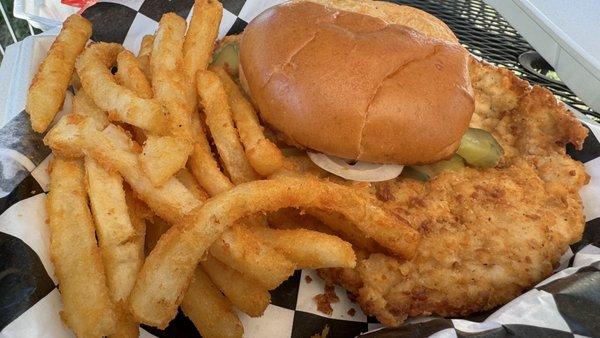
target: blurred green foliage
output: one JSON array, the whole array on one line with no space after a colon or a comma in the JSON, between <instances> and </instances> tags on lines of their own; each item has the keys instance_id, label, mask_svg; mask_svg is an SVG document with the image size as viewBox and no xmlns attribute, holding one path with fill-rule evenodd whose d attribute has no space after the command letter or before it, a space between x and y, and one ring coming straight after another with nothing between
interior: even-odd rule
<instances>
[{"instance_id":1,"label":"blurred green foliage","mask_svg":"<svg viewBox=\"0 0 600 338\"><path fill-rule=\"evenodd\" d=\"M16 38L19 41L32 34L31 33L26 20L17 19L12 16L14 0L0 0L0 4L1 4L8 18L8 24L2 15L0 18L0 44L4 50L6 47L15 42L9 29L8 26L9 24L12 28ZM36 29L35 32L39 34L39 30ZM2 58L0 54L0 62Z\"/></svg>"}]
</instances>

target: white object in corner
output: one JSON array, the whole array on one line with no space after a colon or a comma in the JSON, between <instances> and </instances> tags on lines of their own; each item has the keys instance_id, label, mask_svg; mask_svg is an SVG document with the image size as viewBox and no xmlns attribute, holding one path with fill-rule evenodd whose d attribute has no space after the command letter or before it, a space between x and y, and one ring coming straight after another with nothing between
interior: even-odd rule
<instances>
[{"instance_id":1,"label":"white object in corner","mask_svg":"<svg viewBox=\"0 0 600 338\"><path fill-rule=\"evenodd\" d=\"M34 27L44 31L61 25L64 20L70 15L77 12L79 8L63 4L62 4L60 0L14 0L13 11L13 15L14 17L26 20Z\"/></svg>"},{"instance_id":2,"label":"white object in corner","mask_svg":"<svg viewBox=\"0 0 600 338\"><path fill-rule=\"evenodd\" d=\"M600 111L600 27L598 23L600 18L600 1L596 0L484 0L495 8L536 50L556 71L563 82L589 106L596 111Z\"/></svg>"},{"instance_id":3,"label":"white object in corner","mask_svg":"<svg viewBox=\"0 0 600 338\"><path fill-rule=\"evenodd\" d=\"M9 46L6 51L0 70L0 106L0 127L4 125L15 116L22 111L25 107L28 88L35 73L39 65L56 37L56 35L41 35L29 36L22 41Z\"/></svg>"}]
</instances>

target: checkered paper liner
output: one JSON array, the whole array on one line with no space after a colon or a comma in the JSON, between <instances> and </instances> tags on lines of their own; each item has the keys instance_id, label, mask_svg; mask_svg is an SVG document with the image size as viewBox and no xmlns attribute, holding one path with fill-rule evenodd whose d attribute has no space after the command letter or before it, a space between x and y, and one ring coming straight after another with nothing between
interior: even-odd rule
<instances>
[{"instance_id":1,"label":"checkered paper liner","mask_svg":"<svg viewBox=\"0 0 600 338\"><path fill-rule=\"evenodd\" d=\"M360 335L367 337L462 337L466 336L489 337L521 336L534 337L600 336L600 182L600 126L590 121L584 121L590 132L581 152L569 147L569 155L583 163L591 177L590 183L581 190L587 221L583 239L570 247L563 257L561 266L555 274L518 298L495 311L462 319L448 319L431 317L413 319L398 328L384 328L374 319L363 314L359 307L348 299L344 290L335 287L341 302L332 304L334 311L330 317L317 311L313 296L323 292L324 283L313 270L298 271L272 293L272 303L261 318L252 318L240 313L246 337L308 337L329 327L329 337L350 337ZM43 145L42 136L31 130L27 114L23 111L26 89L41 58L49 46L52 37L31 37L20 45L19 60L8 60L12 66L11 84L7 86L12 104L6 104L8 116L14 116L0 128L0 337L69 337L74 336L62 323L58 314L62 306L52 265L49 258L46 217L44 205L48 188L47 166L51 157L49 149ZM174 12L189 20L193 0L164 1L160 0L118 0L98 3L85 11L83 15L92 21L94 29L93 40L117 42L136 53L143 35L155 33L162 13ZM219 36L241 32L250 20L265 9L283 1L277 0L246 1L223 0L224 10ZM198 333L190 320L180 313L165 330L143 326L140 337L199 337ZM352 316L347 313L353 308L357 312Z\"/></svg>"}]
</instances>

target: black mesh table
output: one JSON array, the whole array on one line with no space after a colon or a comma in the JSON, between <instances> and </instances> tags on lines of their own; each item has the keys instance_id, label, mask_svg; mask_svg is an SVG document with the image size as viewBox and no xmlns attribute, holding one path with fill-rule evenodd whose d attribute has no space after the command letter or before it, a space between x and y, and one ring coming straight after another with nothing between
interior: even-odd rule
<instances>
[{"instance_id":1,"label":"black mesh table","mask_svg":"<svg viewBox=\"0 0 600 338\"><path fill-rule=\"evenodd\" d=\"M463 45L472 53L491 63L501 67L505 67L515 72L519 76L533 84L538 84L551 90L557 98L586 115L600 120L600 114L592 110L584 103L564 84L548 80L526 69L519 61L519 56L524 53L533 50L532 46L527 43L521 35L490 6L479 0L395 0L396 3L407 4L424 10L443 20L454 32L458 37Z\"/></svg>"}]
</instances>

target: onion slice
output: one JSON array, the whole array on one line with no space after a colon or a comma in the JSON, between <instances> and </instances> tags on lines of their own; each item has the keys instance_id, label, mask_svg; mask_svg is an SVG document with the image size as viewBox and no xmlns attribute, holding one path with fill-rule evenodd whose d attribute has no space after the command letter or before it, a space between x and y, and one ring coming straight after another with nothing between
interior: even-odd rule
<instances>
[{"instance_id":1,"label":"onion slice","mask_svg":"<svg viewBox=\"0 0 600 338\"><path fill-rule=\"evenodd\" d=\"M324 170L348 180L370 182L376 182L390 180L395 178L401 174L404 166L395 164L381 164L366 162L362 162L358 161L351 164L349 160L330 155L326 155L322 153L307 151L307 153L312 162Z\"/></svg>"}]
</instances>

